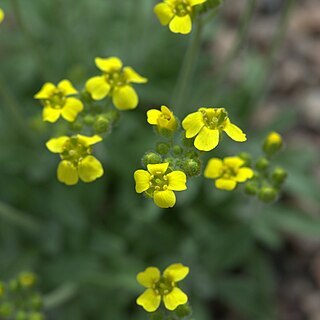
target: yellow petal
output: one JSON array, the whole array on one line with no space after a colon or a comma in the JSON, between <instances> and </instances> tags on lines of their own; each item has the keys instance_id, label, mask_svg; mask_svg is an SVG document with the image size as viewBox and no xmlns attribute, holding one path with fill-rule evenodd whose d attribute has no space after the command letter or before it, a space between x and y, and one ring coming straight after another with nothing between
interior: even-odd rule
<instances>
[{"instance_id":1,"label":"yellow petal","mask_svg":"<svg viewBox=\"0 0 320 320\"><path fill-rule=\"evenodd\" d=\"M172 18L173 18L174 14L172 9L168 4L164 3L158 3L154 8L154 12L162 25L168 25Z\"/></svg>"},{"instance_id":2,"label":"yellow petal","mask_svg":"<svg viewBox=\"0 0 320 320\"><path fill-rule=\"evenodd\" d=\"M185 190L187 189L186 182L186 176L184 172L180 171L174 171L166 175L168 179L168 189L176 191L180 191Z\"/></svg>"},{"instance_id":3,"label":"yellow petal","mask_svg":"<svg viewBox=\"0 0 320 320\"><path fill-rule=\"evenodd\" d=\"M2 23L2 20L3 22L5 16L4 12L0 7L0 23Z\"/></svg>"},{"instance_id":4,"label":"yellow petal","mask_svg":"<svg viewBox=\"0 0 320 320\"><path fill-rule=\"evenodd\" d=\"M230 122L230 120L228 120L226 125L224 129L223 129L232 140L239 142L243 142L247 140L246 136L240 128Z\"/></svg>"},{"instance_id":5,"label":"yellow petal","mask_svg":"<svg viewBox=\"0 0 320 320\"><path fill-rule=\"evenodd\" d=\"M69 80L63 80L59 82L58 86L57 86L59 90L61 90L62 93L67 96L68 95L73 95L78 93L78 91L77 91Z\"/></svg>"},{"instance_id":6,"label":"yellow petal","mask_svg":"<svg viewBox=\"0 0 320 320\"><path fill-rule=\"evenodd\" d=\"M208 0L189 0L190 6L193 6L201 4L207 1Z\"/></svg>"},{"instance_id":7,"label":"yellow petal","mask_svg":"<svg viewBox=\"0 0 320 320\"><path fill-rule=\"evenodd\" d=\"M182 280L187 276L189 272L189 268L180 263L176 263L178 264L173 264L166 268L163 274L164 276L164 277L168 278L172 281L174 282L178 282Z\"/></svg>"},{"instance_id":8,"label":"yellow petal","mask_svg":"<svg viewBox=\"0 0 320 320\"><path fill-rule=\"evenodd\" d=\"M154 194L154 203L161 208L169 208L174 206L176 202L176 198L174 192L170 190L166 190L164 191L155 191Z\"/></svg>"},{"instance_id":9,"label":"yellow petal","mask_svg":"<svg viewBox=\"0 0 320 320\"><path fill-rule=\"evenodd\" d=\"M147 122L152 125L157 125L158 119L161 115L162 114L161 111L160 111L156 109L150 109L152 110L148 110L147 115Z\"/></svg>"},{"instance_id":10,"label":"yellow petal","mask_svg":"<svg viewBox=\"0 0 320 320\"><path fill-rule=\"evenodd\" d=\"M173 115L173 113L167 106L163 105L161 107L161 111L163 114L169 116L167 117L172 117Z\"/></svg>"},{"instance_id":11,"label":"yellow petal","mask_svg":"<svg viewBox=\"0 0 320 320\"><path fill-rule=\"evenodd\" d=\"M102 141L103 140L101 136L97 135L92 136L90 137L78 134L77 137L78 141L82 144L86 146L94 145L95 144Z\"/></svg>"},{"instance_id":12,"label":"yellow petal","mask_svg":"<svg viewBox=\"0 0 320 320\"><path fill-rule=\"evenodd\" d=\"M143 77L136 72L133 68L129 67L125 67L123 70L124 74L126 78L129 82L138 83L146 83L148 81L147 78Z\"/></svg>"},{"instance_id":13,"label":"yellow petal","mask_svg":"<svg viewBox=\"0 0 320 320\"><path fill-rule=\"evenodd\" d=\"M191 32L192 28L192 23L190 15L186 15L181 17L176 15L171 21L169 24L169 29L174 33L188 34Z\"/></svg>"},{"instance_id":14,"label":"yellow petal","mask_svg":"<svg viewBox=\"0 0 320 320\"><path fill-rule=\"evenodd\" d=\"M80 179L85 182L91 182L102 176L104 172L103 168L100 162L95 157L90 155L86 157L79 163L78 167L78 171Z\"/></svg>"},{"instance_id":15,"label":"yellow petal","mask_svg":"<svg viewBox=\"0 0 320 320\"><path fill-rule=\"evenodd\" d=\"M161 163L159 164L148 164L147 167L148 171L153 175L160 174L165 174L166 170L167 171L169 164L170 163Z\"/></svg>"},{"instance_id":16,"label":"yellow petal","mask_svg":"<svg viewBox=\"0 0 320 320\"><path fill-rule=\"evenodd\" d=\"M105 58L101 58L97 57L96 59L95 57L95 63L98 68L102 71L106 72L117 71L121 69L122 67L122 62L119 58L115 57Z\"/></svg>"},{"instance_id":17,"label":"yellow petal","mask_svg":"<svg viewBox=\"0 0 320 320\"><path fill-rule=\"evenodd\" d=\"M73 185L77 184L78 180L78 174L77 169L71 162L64 160L59 163L59 164L57 172L57 176L59 181L66 184L67 185Z\"/></svg>"},{"instance_id":18,"label":"yellow petal","mask_svg":"<svg viewBox=\"0 0 320 320\"><path fill-rule=\"evenodd\" d=\"M149 189L150 185L150 174L148 171L144 170L136 170L134 174L135 184L135 189L137 193L141 193Z\"/></svg>"},{"instance_id":19,"label":"yellow petal","mask_svg":"<svg viewBox=\"0 0 320 320\"><path fill-rule=\"evenodd\" d=\"M183 305L187 303L188 299L187 295L180 289L176 287L170 292L170 293L164 296L163 297L164 304L167 309L171 311L175 310L179 305Z\"/></svg>"},{"instance_id":20,"label":"yellow petal","mask_svg":"<svg viewBox=\"0 0 320 320\"><path fill-rule=\"evenodd\" d=\"M237 182L243 182L247 180L252 178L254 174L253 170L249 168L245 167L239 169L237 174L235 178Z\"/></svg>"},{"instance_id":21,"label":"yellow petal","mask_svg":"<svg viewBox=\"0 0 320 320\"><path fill-rule=\"evenodd\" d=\"M49 99L53 93L56 88L56 86L52 83L48 82L44 84L38 93L35 94L34 98L37 99Z\"/></svg>"},{"instance_id":22,"label":"yellow petal","mask_svg":"<svg viewBox=\"0 0 320 320\"><path fill-rule=\"evenodd\" d=\"M144 293L137 298L136 303L141 306L148 312L153 312L157 310L160 304L161 300L161 296L156 294L154 290L152 289L146 289Z\"/></svg>"},{"instance_id":23,"label":"yellow petal","mask_svg":"<svg viewBox=\"0 0 320 320\"><path fill-rule=\"evenodd\" d=\"M110 85L108 84L103 76L95 76L97 77L93 77L88 80L87 81L85 86L87 91L90 93L91 97L95 100L101 100L105 98L108 94L110 90Z\"/></svg>"},{"instance_id":24,"label":"yellow petal","mask_svg":"<svg viewBox=\"0 0 320 320\"><path fill-rule=\"evenodd\" d=\"M56 122L59 118L62 110L60 109L51 108L50 106L47 106L43 108L42 115L43 121L46 121L52 123Z\"/></svg>"},{"instance_id":25,"label":"yellow petal","mask_svg":"<svg viewBox=\"0 0 320 320\"><path fill-rule=\"evenodd\" d=\"M158 268L154 267L149 267L143 272L138 273L137 277L137 281L143 286L147 288L151 288L155 282L156 282L160 280L160 272Z\"/></svg>"},{"instance_id":26,"label":"yellow petal","mask_svg":"<svg viewBox=\"0 0 320 320\"><path fill-rule=\"evenodd\" d=\"M53 153L59 153L63 152L63 149L66 142L69 141L70 138L66 136L62 136L58 138L53 138L49 140L46 144L47 149Z\"/></svg>"},{"instance_id":27,"label":"yellow petal","mask_svg":"<svg viewBox=\"0 0 320 320\"><path fill-rule=\"evenodd\" d=\"M129 85L124 85L126 86L119 87L114 90L113 95L113 102L114 106L120 110L124 110L133 109L137 107L138 103L138 96L135 90Z\"/></svg>"},{"instance_id":28,"label":"yellow petal","mask_svg":"<svg viewBox=\"0 0 320 320\"><path fill-rule=\"evenodd\" d=\"M227 179L217 179L215 183L216 188L223 190L225 190L229 191L234 190L237 184L236 181Z\"/></svg>"},{"instance_id":29,"label":"yellow petal","mask_svg":"<svg viewBox=\"0 0 320 320\"><path fill-rule=\"evenodd\" d=\"M239 157L227 157L223 159L224 164L231 168L236 169L237 169L243 165L244 164L244 160Z\"/></svg>"},{"instance_id":30,"label":"yellow petal","mask_svg":"<svg viewBox=\"0 0 320 320\"><path fill-rule=\"evenodd\" d=\"M195 112L190 114L182 121L182 125L186 132L186 138L191 138L198 134L204 125L203 117L201 112Z\"/></svg>"},{"instance_id":31,"label":"yellow petal","mask_svg":"<svg viewBox=\"0 0 320 320\"><path fill-rule=\"evenodd\" d=\"M212 130L204 126L199 133L196 138L194 142L195 147L199 150L204 151L209 151L213 149L218 145L219 141L219 130Z\"/></svg>"},{"instance_id":32,"label":"yellow petal","mask_svg":"<svg viewBox=\"0 0 320 320\"><path fill-rule=\"evenodd\" d=\"M70 122L73 122L76 118L79 113L83 110L83 105L81 101L79 99L71 97L72 98L67 98L66 102L63 108L61 113L63 118Z\"/></svg>"},{"instance_id":33,"label":"yellow petal","mask_svg":"<svg viewBox=\"0 0 320 320\"><path fill-rule=\"evenodd\" d=\"M215 179L222 175L223 169L223 163L221 159L215 158L211 158L213 159L210 159L206 167L204 172L204 176L207 178Z\"/></svg>"}]
</instances>

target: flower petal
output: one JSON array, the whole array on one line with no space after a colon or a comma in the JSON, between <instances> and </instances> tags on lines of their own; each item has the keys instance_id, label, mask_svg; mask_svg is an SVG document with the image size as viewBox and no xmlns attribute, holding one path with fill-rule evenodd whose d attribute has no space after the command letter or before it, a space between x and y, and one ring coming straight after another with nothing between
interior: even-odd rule
<instances>
[{"instance_id":1,"label":"flower petal","mask_svg":"<svg viewBox=\"0 0 320 320\"><path fill-rule=\"evenodd\" d=\"M105 98L108 94L110 90L110 85L108 84L103 76L97 76L91 78L87 81L85 86L87 91L89 92L93 100L101 100Z\"/></svg>"},{"instance_id":2,"label":"flower petal","mask_svg":"<svg viewBox=\"0 0 320 320\"><path fill-rule=\"evenodd\" d=\"M62 110L63 109L57 109L49 107L51 106L47 106L43 108L42 115L43 121L46 121L52 123L56 122L59 118L61 114Z\"/></svg>"},{"instance_id":3,"label":"flower petal","mask_svg":"<svg viewBox=\"0 0 320 320\"><path fill-rule=\"evenodd\" d=\"M155 191L154 194L154 203L161 208L169 208L174 206L176 202L176 197L173 191L169 190L164 190L166 191Z\"/></svg>"},{"instance_id":4,"label":"flower petal","mask_svg":"<svg viewBox=\"0 0 320 320\"><path fill-rule=\"evenodd\" d=\"M236 169L237 169L243 165L244 164L244 160L239 157L227 157L223 159L224 164L231 168Z\"/></svg>"},{"instance_id":5,"label":"flower petal","mask_svg":"<svg viewBox=\"0 0 320 320\"><path fill-rule=\"evenodd\" d=\"M59 91L60 89L62 93L67 96L68 95L73 95L78 93L78 91L77 91L69 80L63 80L59 82L57 87L58 87Z\"/></svg>"},{"instance_id":6,"label":"flower petal","mask_svg":"<svg viewBox=\"0 0 320 320\"><path fill-rule=\"evenodd\" d=\"M230 122L230 120L228 120L226 125L224 129L223 129L232 140L239 142L243 142L247 140L246 136L240 128Z\"/></svg>"},{"instance_id":7,"label":"flower petal","mask_svg":"<svg viewBox=\"0 0 320 320\"><path fill-rule=\"evenodd\" d=\"M147 78L143 77L136 72L133 68L129 67L125 67L123 70L123 72L126 78L129 82L138 83L146 83L148 81Z\"/></svg>"},{"instance_id":8,"label":"flower petal","mask_svg":"<svg viewBox=\"0 0 320 320\"><path fill-rule=\"evenodd\" d=\"M196 138L194 142L195 147L199 150L204 151L209 151L213 149L218 145L219 141L219 134L220 136L219 130L212 130L204 126L199 133Z\"/></svg>"},{"instance_id":9,"label":"flower petal","mask_svg":"<svg viewBox=\"0 0 320 320\"><path fill-rule=\"evenodd\" d=\"M129 85L126 85L121 87L115 88L115 89L113 93L113 102L114 106L120 110L124 110L133 109L137 107L139 99L137 94L133 87Z\"/></svg>"},{"instance_id":10,"label":"flower petal","mask_svg":"<svg viewBox=\"0 0 320 320\"><path fill-rule=\"evenodd\" d=\"M79 163L78 167L78 171L80 179L85 182L91 182L102 176L104 172L102 165L95 157L90 155L86 157Z\"/></svg>"},{"instance_id":11,"label":"flower petal","mask_svg":"<svg viewBox=\"0 0 320 320\"><path fill-rule=\"evenodd\" d=\"M91 136L91 137L78 134L77 137L78 141L82 144L86 146L94 145L95 144L102 141L103 140L101 136L97 135Z\"/></svg>"},{"instance_id":12,"label":"flower petal","mask_svg":"<svg viewBox=\"0 0 320 320\"><path fill-rule=\"evenodd\" d=\"M147 288L151 288L155 282L159 281L160 279L160 272L158 268L154 267L149 267L145 269L145 271L138 273L137 277L137 281L143 286Z\"/></svg>"},{"instance_id":13,"label":"flower petal","mask_svg":"<svg viewBox=\"0 0 320 320\"><path fill-rule=\"evenodd\" d=\"M161 174L165 174L166 170L167 171L169 164L170 163L161 163L159 164L148 164L147 166L148 170L152 175Z\"/></svg>"},{"instance_id":14,"label":"flower petal","mask_svg":"<svg viewBox=\"0 0 320 320\"><path fill-rule=\"evenodd\" d=\"M182 265L184 264L178 263L177 264L173 264L166 268L163 273L164 277L168 278L172 281L174 282L178 282L182 280L188 275L189 271L189 267Z\"/></svg>"},{"instance_id":15,"label":"flower petal","mask_svg":"<svg viewBox=\"0 0 320 320\"><path fill-rule=\"evenodd\" d=\"M0 23L2 23L2 20L3 22L5 16L4 12L0 7Z\"/></svg>"},{"instance_id":16,"label":"flower petal","mask_svg":"<svg viewBox=\"0 0 320 320\"><path fill-rule=\"evenodd\" d=\"M157 125L158 119L161 115L163 113L159 110L155 109L151 109L147 111L147 122L152 125Z\"/></svg>"},{"instance_id":17,"label":"flower petal","mask_svg":"<svg viewBox=\"0 0 320 320\"><path fill-rule=\"evenodd\" d=\"M231 191L234 190L237 184L236 181L227 179L219 179L215 181L215 184L216 188L223 190Z\"/></svg>"},{"instance_id":18,"label":"flower petal","mask_svg":"<svg viewBox=\"0 0 320 320\"><path fill-rule=\"evenodd\" d=\"M204 125L203 117L201 112L195 112L186 116L186 118L182 121L182 125L186 132L186 138L191 138L198 134L199 132L205 124Z\"/></svg>"},{"instance_id":19,"label":"flower petal","mask_svg":"<svg viewBox=\"0 0 320 320\"><path fill-rule=\"evenodd\" d=\"M141 193L149 189L150 185L150 174L148 171L144 170L136 170L134 174L135 185L135 189L137 193Z\"/></svg>"},{"instance_id":20,"label":"flower petal","mask_svg":"<svg viewBox=\"0 0 320 320\"><path fill-rule=\"evenodd\" d=\"M47 140L46 146L50 152L51 151L53 153L59 153L63 152L63 148L65 144L70 138L67 136L62 136L58 138L53 138L48 141Z\"/></svg>"},{"instance_id":21,"label":"flower petal","mask_svg":"<svg viewBox=\"0 0 320 320\"><path fill-rule=\"evenodd\" d=\"M37 99L49 99L53 93L53 92L56 88L56 86L52 83L48 82L44 84L38 93L35 94L34 98Z\"/></svg>"},{"instance_id":22,"label":"flower petal","mask_svg":"<svg viewBox=\"0 0 320 320\"><path fill-rule=\"evenodd\" d=\"M176 15L170 22L169 25L169 29L174 33L188 34L191 32L192 28L192 21L190 15L186 15L181 17Z\"/></svg>"},{"instance_id":23,"label":"flower petal","mask_svg":"<svg viewBox=\"0 0 320 320\"><path fill-rule=\"evenodd\" d=\"M168 179L168 188L169 190L180 191L185 190L187 189L186 182L186 176L184 172L180 171L174 171L166 175Z\"/></svg>"},{"instance_id":24,"label":"flower petal","mask_svg":"<svg viewBox=\"0 0 320 320\"><path fill-rule=\"evenodd\" d=\"M235 178L236 181L239 182L243 182L247 180L252 178L254 174L253 170L249 168L245 167L239 169L237 174Z\"/></svg>"},{"instance_id":25,"label":"flower petal","mask_svg":"<svg viewBox=\"0 0 320 320\"><path fill-rule=\"evenodd\" d=\"M67 185L73 185L77 184L78 180L78 174L77 169L70 161L64 160L59 163L59 164L57 172L57 176L59 181L66 184Z\"/></svg>"},{"instance_id":26,"label":"flower petal","mask_svg":"<svg viewBox=\"0 0 320 320\"><path fill-rule=\"evenodd\" d=\"M81 101L79 99L71 97L72 98L67 98L66 102L63 108L62 109L62 117L67 120L67 121L72 122L76 119L77 115L83 110L83 105Z\"/></svg>"},{"instance_id":27,"label":"flower petal","mask_svg":"<svg viewBox=\"0 0 320 320\"><path fill-rule=\"evenodd\" d=\"M187 295L179 288L175 287L170 293L164 296L163 297L164 304L167 309L171 311L175 310L179 305L182 305L187 303L188 299Z\"/></svg>"},{"instance_id":28,"label":"flower petal","mask_svg":"<svg viewBox=\"0 0 320 320\"><path fill-rule=\"evenodd\" d=\"M208 0L189 0L190 6L193 6L201 4L207 1Z\"/></svg>"},{"instance_id":29,"label":"flower petal","mask_svg":"<svg viewBox=\"0 0 320 320\"><path fill-rule=\"evenodd\" d=\"M174 15L174 13L172 9L168 4L164 3L158 3L154 8L154 12L162 25L168 25Z\"/></svg>"},{"instance_id":30,"label":"flower petal","mask_svg":"<svg viewBox=\"0 0 320 320\"><path fill-rule=\"evenodd\" d=\"M137 298L136 303L141 306L148 312L153 312L157 310L160 304L161 300L161 296L156 294L154 290L152 289L147 289L147 290Z\"/></svg>"},{"instance_id":31,"label":"flower petal","mask_svg":"<svg viewBox=\"0 0 320 320\"><path fill-rule=\"evenodd\" d=\"M215 179L221 176L223 169L223 163L221 159L215 158L211 158L207 164L207 165L204 172L204 176L207 178Z\"/></svg>"},{"instance_id":32,"label":"flower petal","mask_svg":"<svg viewBox=\"0 0 320 320\"><path fill-rule=\"evenodd\" d=\"M117 57L101 58L97 57L96 59L95 57L95 63L96 65L100 70L108 73L108 72L120 70L122 67L122 61L118 58Z\"/></svg>"}]
</instances>

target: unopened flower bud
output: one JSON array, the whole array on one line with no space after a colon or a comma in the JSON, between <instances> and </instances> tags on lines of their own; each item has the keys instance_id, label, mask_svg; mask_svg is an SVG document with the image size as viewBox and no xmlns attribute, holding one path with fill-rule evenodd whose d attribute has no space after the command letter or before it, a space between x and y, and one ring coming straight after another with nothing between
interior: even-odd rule
<instances>
[{"instance_id":1,"label":"unopened flower bud","mask_svg":"<svg viewBox=\"0 0 320 320\"><path fill-rule=\"evenodd\" d=\"M70 122L70 126L71 130L76 131L76 132L81 131L82 127L83 129L83 124L78 120L75 121L71 123Z\"/></svg>"},{"instance_id":2,"label":"unopened flower bud","mask_svg":"<svg viewBox=\"0 0 320 320\"><path fill-rule=\"evenodd\" d=\"M174 145L172 149L174 155L181 155L183 153L183 149L182 147L178 145Z\"/></svg>"},{"instance_id":3,"label":"unopened flower bud","mask_svg":"<svg viewBox=\"0 0 320 320\"><path fill-rule=\"evenodd\" d=\"M199 158L199 156L197 152L195 151L190 151L186 153L185 156L187 158L198 160Z\"/></svg>"},{"instance_id":4,"label":"unopened flower bud","mask_svg":"<svg viewBox=\"0 0 320 320\"><path fill-rule=\"evenodd\" d=\"M167 138L171 138L173 136L174 132L174 131L169 130L165 128L157 127L156 128L156 132L161 136Z\"/></svg>"},{"instance_id":5,"label":"unopened flower bud","mask_svg":"<svg viewBox=\"0 0 320 320\"><path fill-rule=\"evenodd\" d=\"M83 118L84 123L87 125L92 125L94 123L95 119L95 117L93 115L89 114L87 115Z\"/></svg>"},{"instance_id":6,"label":"unopened flower bud","mask_svg":"<svg viewBox=\"0 0 320 320\"><path fill-rule=\"evenodd\" d=\"M97 134L106 133L109 129L110 127L108 118L104 115L101 115L97 117L94 123L94 129Z\"/></svg>"},{"instance_id":7,"label":"unopened flower bud","mask_svg":"<svg viewBox=\"0 0 320 320\"><path fill-rule=\"evenodd\" d=\"M145 154L142 159L142 163L146 168L148 164L155 164L162 163L162 156L157 153L151 152L149 152Z\"/></svg>"},{"instance_id":8,"label":"unopened flower bud","mask_svg":"<svg viewBox=\"0 0 320 320\"><path fill-rule=\"evenodd\" d=\"M258 193L259 189L257 183L253 182L254 181L250 181L246 183L245 188L245 193L249 195L256 195Z\"/></svg>"},{"instance_id":9,"label":"unopened flower bud","mask_svg":"<svg viewBox=\"0 0 320 320\"><path fill-rule=\"evenodd\" d=\"M201 170L201 165L200 161L197 161L193 159L187 159L183 162L182 167L183 171L185 172L188 177L191 177L199 175Z\"/></svg>"},{"instance_id":10,"label":"unopened flower bud","mask_svg":"<svg viewBox=\"0 0 320 320\"><path fill-rule=\"evenodd\" d=\"M278 194L277 190L271 187L263 187L259 192L258 196L260 200L266 203L270 203L276 200Z\"/></svg>"},{"instance_id":11,"label":"unopened flower bud","mask_svg":"<svg viewBox=\"0 0 320 320\"><path fill-rule=\"evenodd\" d=\"M266 170L269 166L270 163L269 163L268 159L267 159L263 157L259 159L258 160L256 164L256 168L261 171L262 171Z\"/></svg>"},{"instance_id":12,"label":"unopened flower bud","mask_svg":"<svg viewBox=\"0 0 320 320\"><path fill-rule=\"evenodd\" d=\"M5 292L5 287L3 283L1 281L0 284L0 299L4 296Z\"/></svg>"},{"instance_id":13,"label":"unopened flower bud","mask_svg":"<svg viewBox=\"0 0 320 320\"><path fill-rule=\"evenodd\" d=\"M161 142L157 144L156 151L160 154L164 155L168 154L168 153L170 149L170 145L166 143L162 142Z\"/></svg>"},{"instance_id":14,"label":"unopened flower bud","mask_svg":"<svg viewBox=\"0 0 320 320\"><path fill-rule=\"evenodd\" d=\"M274 181L276 185L281 185L285 180L287 176L287 173L283 168L279 167L272 172L271 177L273 181Z\"/></svg>"},{"instance_id":15,"label":"unopened flower bud","mask_svg":"<svg viewBox=\"0 0 320 320\"><path fill-rule=\"evenodd\" d=\"M22 287L27 288L31 287L35 285L37 279L35 274L28 272L24 272L19 275L19 282L21 286Z\"/></svg>"},{"instance_id":16,"label":"unopened flower bud","mask_svg":"<svg viewBox=\"0 0 320 320\"><path fill-rule=\"evenodd\" d=\"M185 305L181 305L176 308L175 313L179 318L184 318L191 315L192 311L189 305L187 304L183 304Z\"/></svg>"},{"instance_id":17,"label":"unopened flower bud","mask_svg":"<svg viewBox=\"0 0 320 320\"><path fill-rule=\"evenodd\" d=\"M12 304L8 302L3 302L5 303L0 304L0 317L9 317L11 316L13 312L13 308Z\"/></svg>"},{"instance_id":18,"label":"unopened flower bud","mask_svg":"<svg viewBox=\"0 0 320 320\"><path fill-rule=\"evenodd\" d=\"M267 137L264 142L263 147L263 151L267 154L265 155L271 156L275 154L277 152L282 148L283 142L282 138L279 134L275 132L271 132Z\"/></svg>"},{"instance_id":19,"label":"unopened flower bud","mask_svg":"<svg viewBox=\"0 0 320 320\"><path fill-rule=\"evenodd\" d=\"M239 159L240 157L244 162L243 166L248 167L250 167L252 162L252 157L249 153L245 152L242 152L238 155Z\"/></svg>"}]
</instances>

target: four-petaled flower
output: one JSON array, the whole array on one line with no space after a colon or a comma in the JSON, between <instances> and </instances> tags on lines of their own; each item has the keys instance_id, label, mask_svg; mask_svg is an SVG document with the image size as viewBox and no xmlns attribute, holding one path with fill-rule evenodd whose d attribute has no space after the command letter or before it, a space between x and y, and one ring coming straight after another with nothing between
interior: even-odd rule
<instances>
[{"instance_id":1,"label":"four-petaled flower","mask_svg":"<svg viewBox=\"0 0 320 320\"><path fill-rule=\"evenodd\" d=\"M201 4L208 0L164 0L163 2L158 4L154 7L154 11L162 25L169 25L169 29L174 33L189 34L192 29L192 17L194 14L194 6Z\"/></svg>"},{"instance_id":2,"label":"four-petaled flower","mask_svg":"<svg viewBox=\"0 0 320 320\"><path fill-rule=\"evenodd\" d=\"M69 80L61 80L56 87L53 83L48 82L44 84L40 91L33 97L42 101L44 107L43 112L43 120L51 123L56 122L59 118L61 116L66 120L70 122L74 121L79 113L83 110L83 106L82 102L78 99L70 96L78 93Z\"/></svg>"},{"instance_id":3,"label":"four-petaled flower","mask_svg":"<svg viewBox=\"0 0 320 320\"><path fill-rule=\"evenodd\" d=\"M167 173L169 167L169 163L161 163L159 164L148 164L147 167L148 171L144 170L136 170L134 174L135 183L136 183L135 189L137 193L145 192L146 195L153 198L155 204L161 208L166 208L173 207L176 202L176 197L174 191L182 191L187 189L186 182L186 176L184 172L180 171L172 171Z\"/></svg>"},{"instance_id":4,"label":"four-petaled flower","mask_svg":"<svg viewBox=\"0 0 320 320\"><path fill-rule=\"evenodd\" d=\"M57 176L59 181L68 185L76 185L80 177L83 182L91 182L102 176L104 172L102 165L95 157L91 155L93 147L91 146L103 140L100 136L96 135L89 137L78 134L78 135L70 137L66 136L50 139L46 144L47 148L54 153L59 153L62 160L59 164L57 172Z\"/></svg>"},{"instance_id":5,"label":"four-petaled flower","mask_svg":"<svg viewBox=\"0 0 320 320\"><path fill-rule=\"evenodd\" d=\"M169 108L165 106L161 106L161 111L156 109L152 109L147 112L147 122L152 125L156 125L158 129L165 129L171 131L175 131L177 128L178 124L176 119L173 113Z\"/></svg>"},{"instance_id":6,"label":"four-petaled flower","mask_svg":"<svg viewBox=\"0 0 320 320\"><path fill-rule=\"evenodd\" d=\"M241 158L237 157L227 157L222 160L218 158L214 158L210 159L205 169L204 176L211 179L216 179L215 184L216 188L229 191L234 190L238 183L243 182L253 177L254 173L252 169L244 166L245 162Z\"/></svg>"},{"instance_id":7,"label":"four-petaled flower","mask_svg":"<svg viewBox=\"0 0 320 320\"><path fill-rule=\"evenodd\" d=\"M189 274L189 268L179 263L173 264L164 270L163 274L161 276L159 269L155 267L148 267L145 271L138 274L137 277L137 281L143 286L147 288L144 293L137 298L137 304L143 307L148 312L153 312L157 310L162 300L166 308L171 311L175 310L179 305L183 305L187 303L188 299L187 295L177 286L177 282L182 280Z\"/></svg>"},{"instance_id":8,"label":"four-petaled flower","mask_svg":"<svg viewBox=\"0 0 320 320\"><path fill-rule=\"evenodd\" d=\"M141 76L130 67L123 67L122 61L116 57L112 57L108 58L95 58L95 65L104 73L100 76L96 76L89 79L86 83L86 89L94 100L102 100L109 94L112 98L114 106L121 110L133 109L137 107L138 103L138 95L130 83L146 83L147 79Z\"/></svg>"},{"instance_id":9,"label":"four-petaled flower","mask_svg":"<svg viewBox=\"0 0 320 320\"><path fill-rule=\"evenodd\" d=\"M186 132L186 138L191 138L196 137L194 141L194 145L198 150L205 151L209 151L213 149L218 145L221 132L224 131L231 138L235 141L239 142L243 142L247 140L245 135L240 128L230 122L228 114L224 108L200 108L198 111L190 114L183 120L182 125Z\"/></svg>"}]
</instances>

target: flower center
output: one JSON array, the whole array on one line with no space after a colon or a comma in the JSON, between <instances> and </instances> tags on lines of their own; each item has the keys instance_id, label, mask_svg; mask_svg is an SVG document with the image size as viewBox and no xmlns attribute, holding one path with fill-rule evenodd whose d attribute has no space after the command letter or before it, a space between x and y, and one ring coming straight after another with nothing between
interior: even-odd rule
<instances>
[{"instance_id":1,"label":"flower center","mask_svg":"<svg viewBox=\"0 0 320 320\"><path fill-rule=\"evenodd\" d=\"M227 112L223 109L211 109L207 110L203 108L199 110L202 114L204 123L209 129L214 130L218 129L219 130L223 130L226 124L227 116Z\"/></svg>"},{"instance_id":2,"label":"flower center","mask_svg":"<svg viewBox=\"0 0 320 320\"><path fill-rule=\"evenodd\" d=\"M71 162L75 165L77 165L82 159L91 154L92 148L84 145L80 143L76 137L72 137L70 140L65 143L63 151L61 154L61 158L64 160L70 161Z\"/></svg>"},{"instance_id":3,"label":"flower center","mask_svg":"<svg viewBox=\"0 0 320 320\"><path fill-rule=\"evenodd\" d=\"M154 284L153 287L153 288L156 293L156 294L161 295L161 296L166 295L172 291L175 286L175 283L169 279L162 276L159 281Z\"/></svg>"},{"instance_id":4,"label":"flower center","mask_svg":"<svg viewBox=\"0 0 320 320\"><path fill-rule=\"evenodd\" d=\"M105 74L105 77L107 81L113 88L126 85L128 82L123 72L121 71L112 71L110 72Z\"/></svg>"},{"instance_id":5,"label":"flower center","mask_svg":"<svg viewBox=\"0 0 320 320\"><path fill-rule=\"evenodd\" d=\"M45 102L52 108L57 109L61 109L64 105L66 101L66 97L65 96L60 90L56 89L53 93L49 100Z\"/></svg>"},{"instance_id":6,"label":"flower center","mask_svg":"<svg viewBox=\"0 0 320 320\"><path fill-rule=\"evenodd\" d=\"M182 17L191 13L192 9L192 8L188 2L187 0L182 0L178 1L173 10L176 15Z\"/></svg>"},{"instance_id":7,"label":"flower center","mask_svg":"<svg viewBox=\"0 0 320 320\"><path fill-rule=\"evenodd\" d=\"M167 176L160 172L157 172L157 173L151 176L151 187L153 187L155 191L162 191L167 190L168 186L168 180Z\"/></svg>"},{"instance_id":8,"label":"flower center","mask_svg":"<svg viewBox=\"0 0 320 320\"><path fill-rule=\"evenodd\" d=\"M223 170L223 172L222 177L226 179L228 179L232 177L235 177L237 175L238 171L238 169L237 168L229 167L225 167Z\"/></svg>"}]
</instances>

